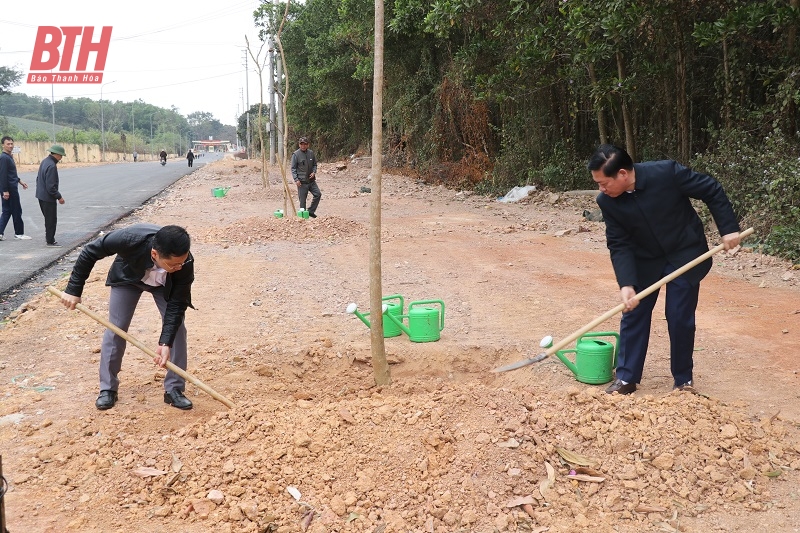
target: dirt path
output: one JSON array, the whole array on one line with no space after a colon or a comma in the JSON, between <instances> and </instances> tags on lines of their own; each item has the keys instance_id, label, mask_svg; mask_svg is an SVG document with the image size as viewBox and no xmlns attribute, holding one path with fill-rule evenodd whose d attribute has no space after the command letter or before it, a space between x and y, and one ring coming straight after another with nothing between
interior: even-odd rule
<instances>
[{"instance_id":1,"label":"dirt path","mask_svg":"<svg viewBox=\"0 0 800 533\"><path fill-rule=\"evenodd\" d=\"M373 387L368 329L344 310L351 301L368 312L368 250L369 168L354 162L345 172L323 164L319 179L323 197L318 220L275 219L271 212L284 206L275 171L270 190L263 189L256 163L227 160L197 170L127 220L182 224L192 233L197 279L192 297L198 310L187 312L191 351L189 371L238 404L233 411L191 386L186 390L196 409L183 413L161 403L161 372L129 347L121 376L120 401L114 409L101 413L94 408L101 327L80 312L67 313L49 296L35 297L0 333L0 447L10 490L5 498L9 531L364 532L619 531L798 531L800 527L800 389L799 385L800 275L786 263L745 250L734 256L719 256L700 293L695 379L702 395L671 392L666 324L657 317L641 390L629 397L608 397L599 386L582 385L556 358L499 376L490 369L535 354L544 335L562 338L618 304L601 223L585 221L582 212L594 208L591 196L559 197L541 193L515 205L420 184L405 176L383 176L383 293L404 295L405 302L437 298L446 304L440 341L412 344L405 335L385 340L394 384L381 389ZM143 300L129 333L147 343L155 343L160 325L153 305ZM106 262L99 264L84 295L84 303L102 315L107 313ZM225 198L211 198L211 187L232 186ZM617 316L595 330L615 331Z\"/></svg>"}]
</instances>

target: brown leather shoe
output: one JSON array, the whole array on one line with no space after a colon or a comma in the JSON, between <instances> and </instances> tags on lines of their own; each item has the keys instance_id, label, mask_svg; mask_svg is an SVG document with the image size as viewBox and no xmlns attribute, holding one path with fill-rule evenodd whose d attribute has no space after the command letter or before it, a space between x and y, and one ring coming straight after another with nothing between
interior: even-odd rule
<instances>
[{"instance_id":1,"label":"brown leather shoe","mask_svg":"<svg viewBox=\"0 0 800 533\"><path fill-rule=\"evenodd\" d=\"M630 394L636 391L637 387L635 383L631 383L625 384L619 379L615 379L613 383L607 388L605 392L609 394L616 393L614 392L624 395Z\"/></svg>"}]
</instances>

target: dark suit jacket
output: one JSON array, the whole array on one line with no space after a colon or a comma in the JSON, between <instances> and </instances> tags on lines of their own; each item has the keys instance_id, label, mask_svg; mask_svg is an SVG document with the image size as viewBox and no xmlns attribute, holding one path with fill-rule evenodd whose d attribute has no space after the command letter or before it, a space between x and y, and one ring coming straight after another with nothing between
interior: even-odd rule
<instances>
[{"instance_id":1,"label":"dark suit jacket","mask_svg":"<svg viewBox=\"0 0 800 533\"><path fill-rule=\"evenodd\" d=\"M732 207L721 185L710 176L696 172L674 161L667 160L635 164L635 191L613 198L602 193L597 197L606 225L606 237L612 263L619 287L633 286L639 291L660 280L666 263L679 268L709 250L702 221L691 203L692 198L703 201L708 207L721 235L741 231ZM710 258L683 275L691 284L698 284L710 270L712 262Z\"/></svg>"},{"instance_id":2,"label":"dark suit jacket","mask_svg":"<svg viewBox=\"0 0 800 533\"><path fill-rule=\"evenodd\" d=\"M86 244L75 262L65 293L76 296L81 296L85 283L97 261L116 254L116 257L109 270L106 282L106 286L116 286L140 283L147 270L154 266L151 254L154 236L161 226L150 224L137 224L112 231ZM163 292L167 303L159 342L171 346L185 315L186 308L191 306L191 287L194 280L194 265L193 260L176 272L167 273Z\"/></svg>"}]
</instances>

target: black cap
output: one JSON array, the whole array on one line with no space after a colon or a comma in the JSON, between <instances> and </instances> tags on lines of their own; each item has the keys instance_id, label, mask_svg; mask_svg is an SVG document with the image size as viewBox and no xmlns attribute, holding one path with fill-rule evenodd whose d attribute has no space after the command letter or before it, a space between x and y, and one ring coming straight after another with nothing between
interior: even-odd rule
<instances>
[{"instance_id":1,"label":"black cap","mask_svg":"<svg viewBox=\"0 0 800 533\"><path fill-rule=\"evenodd\" d=\"M297 142L302 143L308 143L308 141L307 137L300 137L299 141Z\"/></svg>"}]
</instances>

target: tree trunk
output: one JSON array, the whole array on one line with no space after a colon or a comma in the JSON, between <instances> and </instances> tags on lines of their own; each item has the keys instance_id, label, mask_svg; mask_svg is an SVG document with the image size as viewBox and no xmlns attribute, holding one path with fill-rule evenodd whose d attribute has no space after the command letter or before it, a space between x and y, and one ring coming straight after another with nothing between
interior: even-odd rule
<instances>
[{"instance_id":1,"label":"tree trunk","mask_svg":"<svg viewBox=\"0 0 800 533\"><path fill-rule=\"evenodd\" d=\"M723 108L723 113L725 129L730 129L732 125L731 107L732 97L732 87L728 51L727 37L723 37L722 43L723 51L724 89L725 90Z\"/></svg>"},{"instance_id":2,"label":"tree trunk","mask_svg":"<svg viewBox=\"0 0 800 533\"><path fill-rule=\"evenodd\" d=\"M384 7L383 0L375 0L374 15L375 35L372 128L372 167L370 217L370 298L371 348L374 377L376 385L381 386L391 384L390 369L386 358L383 331L382 294L381 245L381 193L382 171L382 123L384 16Z\"/></svg>"},{"instance_id":3,"label":"tree trunk","mask_svg":"<svg viewBox=\"0 0 800 533\"><path fill-rule=\"evenodd\" d=\"M789 99L786 112L786 134L791 137L794 137L797 131L797 106L794 99ZM797 32L798 28L796 23L789 26L787 33L787 45L786 56L791 59L791 64L796 64L796 60L797 54L795 49ZM800 6L800 0L790 0L790 7L796 12Z\"/></svg>"},{"instance_id":4,"label":"tree trunk","mask_svg":"<svg viewBox=\"0 0 800 533\"><path fill-rule=\"evenodd\" d=\"M626 150L634 161L637 159L636 154L636 148L634 136L634 127L625 92L621 88L620 93L620 99L623 116L626 142ZM621 52L617 50L616 54L619 82L624 83L626 75L623 56Z\"/></svg>"},{"instance_id":5,"label":"tree trunk","mask_svg":"<svg viewBox=\"0 0 800 533\"><path fill-rule=\"evenodd\" d=\"M597 122L599 133L600 144L607 144L608 142L606 119L603 107L599 99L596 96L592 98L597 117ZM587 65L591 85L593 89L597 87L597 81L594 63L590 63Z\"/></svg>"},{"instance_id":6,"label":"tree trunk","mask_svg":"<svg viewBox=\"0 0 800 533\"><path fill-rule=\"evenodd\" d=\"M676 63L675 67L676 83L676 103L677 135L678 151L680 160L685 164L689 161L690 155L690 128L688 106L687 83L686 51L680 26L676 18L674 26L675 30L676 52Z\"/></svg>"}]
</instances>

